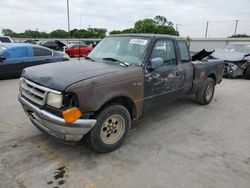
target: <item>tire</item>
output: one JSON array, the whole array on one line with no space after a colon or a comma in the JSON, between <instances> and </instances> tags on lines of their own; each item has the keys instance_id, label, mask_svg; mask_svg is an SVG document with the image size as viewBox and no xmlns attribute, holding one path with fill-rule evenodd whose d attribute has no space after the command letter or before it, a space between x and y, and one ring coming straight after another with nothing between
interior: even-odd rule
<instances>
[{"instance_id":1,"label":"tire","mask_svg":"<svg viewBox=\"0 0 250 188\"><path fill-rule=\"evenodd\" d=\"M196 100L199 104L206 105L210 103L214 95L215 87L215 83L213 79L209 77L205 80L205 81L202 88L196 93Z\"/></svg>"},{"instance_id":2,"label":"tire","mask_svg":"<svg viewBox=\"0 0 250 188\"><path fill-rule=\"evenodd\" d=\"M250 79L250 67L249 65L246 69L245 73L245 77L246 79Z\"/></svg>"},{"instance_id":3,"label":"tire","mask_svg":"<svg viewBox=\"0 0 250 188\"><path fill-rule=\"evenodd\" d=\"M124 106L114 104L110 106L109 106L104 109L95 117L97 121L96 125L94 127L86 136L86 140L88 144L91 148L99 153L105 153L113 151L119 148L125 140L128 133L129 128L131 124L131 116L129 112Z\"/></svg>"}]
</instances>

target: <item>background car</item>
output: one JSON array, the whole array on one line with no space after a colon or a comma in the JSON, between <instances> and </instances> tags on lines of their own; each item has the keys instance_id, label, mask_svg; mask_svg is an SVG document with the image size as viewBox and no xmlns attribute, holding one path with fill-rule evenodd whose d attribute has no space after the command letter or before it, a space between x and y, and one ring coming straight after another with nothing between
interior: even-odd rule
<instances>
[{"instance_id":1,"label":"background car","mask_svg":"<svg viewBox=\"0 0 250 188\"><path fill-rule=\"evenodd\" d=\"M92 45L77 44L73 44L73 45L66 49L65 52L71 57L86 56L91 52L93 48Z\"/></svg>"},{"instance_id":2,"label":"background car","mask_svg":"<svg viewBox=\"0 0 250 188\"><path fill-rule=\"evenodd\" d=\"M6 36L0 36L0 43L12 43L12 39L10 37Z\"/></svg>"},{"instance_id":3,"label":"background car","mask_svg":"<svg viewBox=\"0 0 250 188\"><path fill-rule=\"evenodd\" d=\"M50 41L43 42L41 45L54 50L59 51L64 51L67 46L67 45L62 42L58 40L48 40Z\"/></svg>"},{"instance_id":4,"label":"background car","mask_svg":"<svg viewBox=\"0 0 250 188\"><path fill-rule=\"evenodd\" d=\"M250 79L250 42L231 42L223 49L215 49L215 51L212 55L212 57L224 60L225 62L224 77L232 78L241 77L245 77L246 79Z\"/></svg>"},{"instance_id":5,"label":"background car","mask_svg":"<svg viewBox=\"0 0 250 188\"><path fill-rule=\"evenodd\" d=\"M0 79L19 77L21 74L23 69L27 67L43 64L61 61L67 61L69 60L69 56L67 54L60 52L55 51L38 45L26 44L18 43L20 44L10 43L6 44L2 43L0 45Z\"/></svg>"},{"instance_id":6,"label":"background car","mask_svg":"<svg viewBox=\"0 0 250 188\"><path fill-rule=\"evenodd\" d=\"M29 40L25 40L24 43L37 44L39 44L39 40L35 39L27 39Z\"/></svg>"}]
</instances>

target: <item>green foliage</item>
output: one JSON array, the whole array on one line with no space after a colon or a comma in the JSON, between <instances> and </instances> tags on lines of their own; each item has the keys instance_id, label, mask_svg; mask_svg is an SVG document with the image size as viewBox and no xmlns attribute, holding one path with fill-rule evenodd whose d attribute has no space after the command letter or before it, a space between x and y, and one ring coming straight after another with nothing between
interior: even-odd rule
<instances>
[{"instance_id":1,"label":"green foliage","mask_svg":"<svg viewBox=\"0 0 250 188\"><path fill-rule=\"evenodd\" d=\"M69 34L65 30L59 29L53 31L49 33L36 31L34 30L26 30L25 32L21 33L16 33L9 29L2 29L3 36L7 36L21 38L68 38L70 33L70 37L75 38L103 38L106 36L107 30L104 28L88 28L87 30L85 29L75 29L71 30ZM163 16L157 15L152 19L148 18L140 20L139 20L134 24L134 28L130 28L123 30L115 30L110 32L110 34L132 33L147 33L160 34L179 35L179 33L174 29L173 24L173 23L169 21Z\"/></svg>"},{"instance_id":2,"label":"green foliage","mask_svg":"<svg viewBox=\"0 0 250 188\"><path fill-rule=\"evenodd\" d=\"M16 33L15 34L12 30L8 29L2 29L2 32L4 36L6 36L15 37Z\"/></svg>"},{"instance_id":3,"label":"green foliage","mask_svg":"<svg viewBox=\"0 0 250 188\"><path fill-rule=\"evenodd\" d=\"M49 33L36 31L31 30L27 30L23 33L16 33L9 29L2 29L2 32L4 36L7 36L21 38L65 38L69 37L69 34L65 30L59 29L53 31ZM78 29L74 29L70 31L70 36L74 38L104 38L106 35L107 30L103 28L90 28L87 30L83 29L79 30Z\"/></svg>"},{"instance_id":4,"label":"green foliage","mask_svg":"<svg viewBox=\"0 0 250 188\"><path fill-rule=\"evenodd\" d=\"M135 33L135 29L133 28L129 28L121 31L123 32L121 33Z\"/></svg>"},{"instance_id":5,"label":"green foliage","mask_svg":"<svg viewBox=\"0 0 250 188\"><path fill-rule=\"evenodd\" d=\"M61 29L56 29L58 30L55 30L50 33L50 37L53 38L64 38L68 37L68 32L65 31Z\"/></svg>"},{"instance_id":6,"label":"green foliage","mask_svg":"<svg viewBox=\"0 0 250 188\"><path fill-rule=\"evenodd\" d=\"M140 20L135 23L134 28L135 32L138 33L156 33L157 31L157 22L156 24L155 20L146 18L147 19Z\"/></svg>"},{"instance_id":7,"label":"green foliage","mask_svg":"<svg viewBox=\"0 0 250 188\"><path fill-rule=\"evenodd\" d=\"M110 32L110 35L119 34L121 34L123 32L119 30L114 30Z\"/></svg>"},{"instance_id":8,"label":"green foliage","mask_svg":"<svg viewBox=\"0 0 250 188\"><path fill-rule=\"evenodd\" d=\"M237 35L233 35L228 38L249 38L250 36L246 34L235 34Z\"/></svg>"},{"instance_id":9,"label":"green foliage","mask_svg":"<svg viewBox=\"0 0 250 188\"><path fill-rule=\"evenodd\" d=\"M139 20L135 23L134 28L132 28L126 29L122 31L116 30L110 32L110 34L130 33L145 33L160 34L164 34L175 35L179 36L179 32L174 29L174 24L166 19L166 17L158 15L153 19L148 18L141 20Z\"/></svg>"}]
</instances>

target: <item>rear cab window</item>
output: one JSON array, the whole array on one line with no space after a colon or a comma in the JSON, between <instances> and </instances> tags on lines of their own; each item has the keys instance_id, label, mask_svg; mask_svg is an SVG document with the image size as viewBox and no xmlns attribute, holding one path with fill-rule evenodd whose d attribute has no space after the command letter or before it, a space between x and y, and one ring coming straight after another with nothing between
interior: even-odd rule
<instances>
[{"instance_id":1,"label":"rear cab window","mask_svg":"<svg viewBox=\"0 0 250 188\"><path fill-rule=\"evenodd\" d=\"M180 41L182 40L178 41L177 42L179 48L181 60L182 63L185 63L190 61L190 58L188 49L187 45L185 41Z\"/></svg>"}]
</instances>

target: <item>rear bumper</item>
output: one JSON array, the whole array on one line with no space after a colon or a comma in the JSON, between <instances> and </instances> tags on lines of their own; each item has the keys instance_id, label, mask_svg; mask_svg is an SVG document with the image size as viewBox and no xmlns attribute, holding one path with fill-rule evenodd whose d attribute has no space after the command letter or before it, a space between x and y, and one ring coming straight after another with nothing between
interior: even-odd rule
<instances>
[{"instance_id":1,"label":"rear bumper","mask_svg":"<svg viewBox=\"0 0 250 188\"><path fill-rule=\"evenodd\" d=\"M73 123L71 124L65 124L65 122L63 118L54 115L44 110L43 110L32 104L25 99L19 95L18 99L22 105L25 112L34 125L46 132L50 135L59 139L66 141L77 141L81 140L81 138L91 130L96 123L96 119L79 119Z\"/></svg>"}]
</instances>

